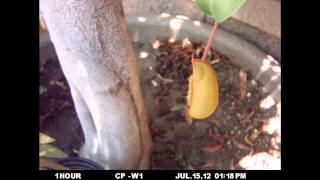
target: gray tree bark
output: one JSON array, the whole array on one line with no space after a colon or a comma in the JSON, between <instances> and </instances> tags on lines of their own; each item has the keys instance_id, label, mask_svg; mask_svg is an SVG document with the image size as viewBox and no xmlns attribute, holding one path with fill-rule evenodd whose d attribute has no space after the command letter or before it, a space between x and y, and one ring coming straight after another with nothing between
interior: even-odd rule
<instances>
[{"instance_id":1,"label":"gray tree bark","mask_svg":"<svg viewBox=\"0 0 320 180\"><path fill-rule=\"evenodd\" d=\"M83 129L85 138L85 142L80 151L80 156L91 159L101 164L107 169L148 169L152 145L147 116L144 105L140 87L137 62L128 33L121 0L40 0L40 8L43 15L52 41L54 45L63 71L69 84L75 107Z\"/></svg>"}]
</instances>

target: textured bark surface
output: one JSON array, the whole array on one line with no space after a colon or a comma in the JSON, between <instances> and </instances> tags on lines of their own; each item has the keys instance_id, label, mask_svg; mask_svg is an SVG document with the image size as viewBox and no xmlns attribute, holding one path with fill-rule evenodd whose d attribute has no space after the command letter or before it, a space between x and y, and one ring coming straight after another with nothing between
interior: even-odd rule
<instances>
[{"instance_id":1,"label":"textured bark surface","mask_svg":"<svg viewBox=\"0 0 320 180\"><path fill-rule=\"evenodd\" d=\"M52 41L54 45L63 71L69 84L77 113L81 123L85 138L85 143L80 152L81 156L94 160L102 165L107 169L147 169L149 165L151 146L151 137L149 131L147 117L141 93L138 74L137 64L130 39L128 33L121 2L120 0L40 0L40 8L45 20Z\"/></svg>"}]
</instances>

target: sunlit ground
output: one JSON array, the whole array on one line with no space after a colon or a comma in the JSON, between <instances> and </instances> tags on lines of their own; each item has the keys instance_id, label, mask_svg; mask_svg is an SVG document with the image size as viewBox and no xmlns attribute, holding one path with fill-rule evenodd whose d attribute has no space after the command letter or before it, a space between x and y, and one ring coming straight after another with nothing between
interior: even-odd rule
<instances>
[{"instance_id":1,"label":"sunlit ground","mask_svg":"<svg viewBox=\"0 0 320 180\"><path fill-rule=\"evenodd\" d=\"M274 150L270 150L270 152L263 152L252 154L250 154L244 157L239 161L239 165L243 168L249 170L280 170L281 168L281 159L280 150ZM281 144L281 101L277 103L277 111L276 116L266 120L266 122L262 129L266 133L275 135L271 140L273 148L277 149L277 144ZM261 102L260 107L267 108L268 108L275 103L274 102L269 95L266 99Z\"/></svg>"}]
</instances>

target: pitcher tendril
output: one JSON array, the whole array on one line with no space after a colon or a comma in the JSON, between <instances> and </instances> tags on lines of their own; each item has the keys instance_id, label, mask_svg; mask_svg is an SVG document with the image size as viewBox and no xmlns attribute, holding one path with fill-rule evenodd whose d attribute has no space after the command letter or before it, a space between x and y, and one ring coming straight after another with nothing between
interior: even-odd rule
<instances>
[{"instance_id":1,"label":"pitcher tendril","mask_svg":"<svg viewBox=\"0 0 320 180\"><path fill-rule=\"evenodd\" d=\"M206 61L208 54L210 48L212 44L212 42L216 34L218 27L218 22L215 22L214 26L213 27L207 43L205 50L202 57L202 61Z\"/></svg>"}]
</instances>

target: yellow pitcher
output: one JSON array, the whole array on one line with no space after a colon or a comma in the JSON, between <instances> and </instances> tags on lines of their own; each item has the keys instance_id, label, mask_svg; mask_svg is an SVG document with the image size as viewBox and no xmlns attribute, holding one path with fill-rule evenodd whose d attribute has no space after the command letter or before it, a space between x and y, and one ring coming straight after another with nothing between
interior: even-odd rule
<instances>
[{"instance_id":1,"label":"yellow pitcher","mask_svg":"<svg viewBox=\"0 0 320 180\"><path fill-rule=\"evenodd\" d=\"M187 99L188 110L189 114L192 118L199 119L204 119L210 116L216 109L218 104L219 92L217 78L215 71L210 64L206 63L206 62L199 59L192 59L192 63L193 73L189 78L189 83Z\"/></svg>"}]
</instances>

